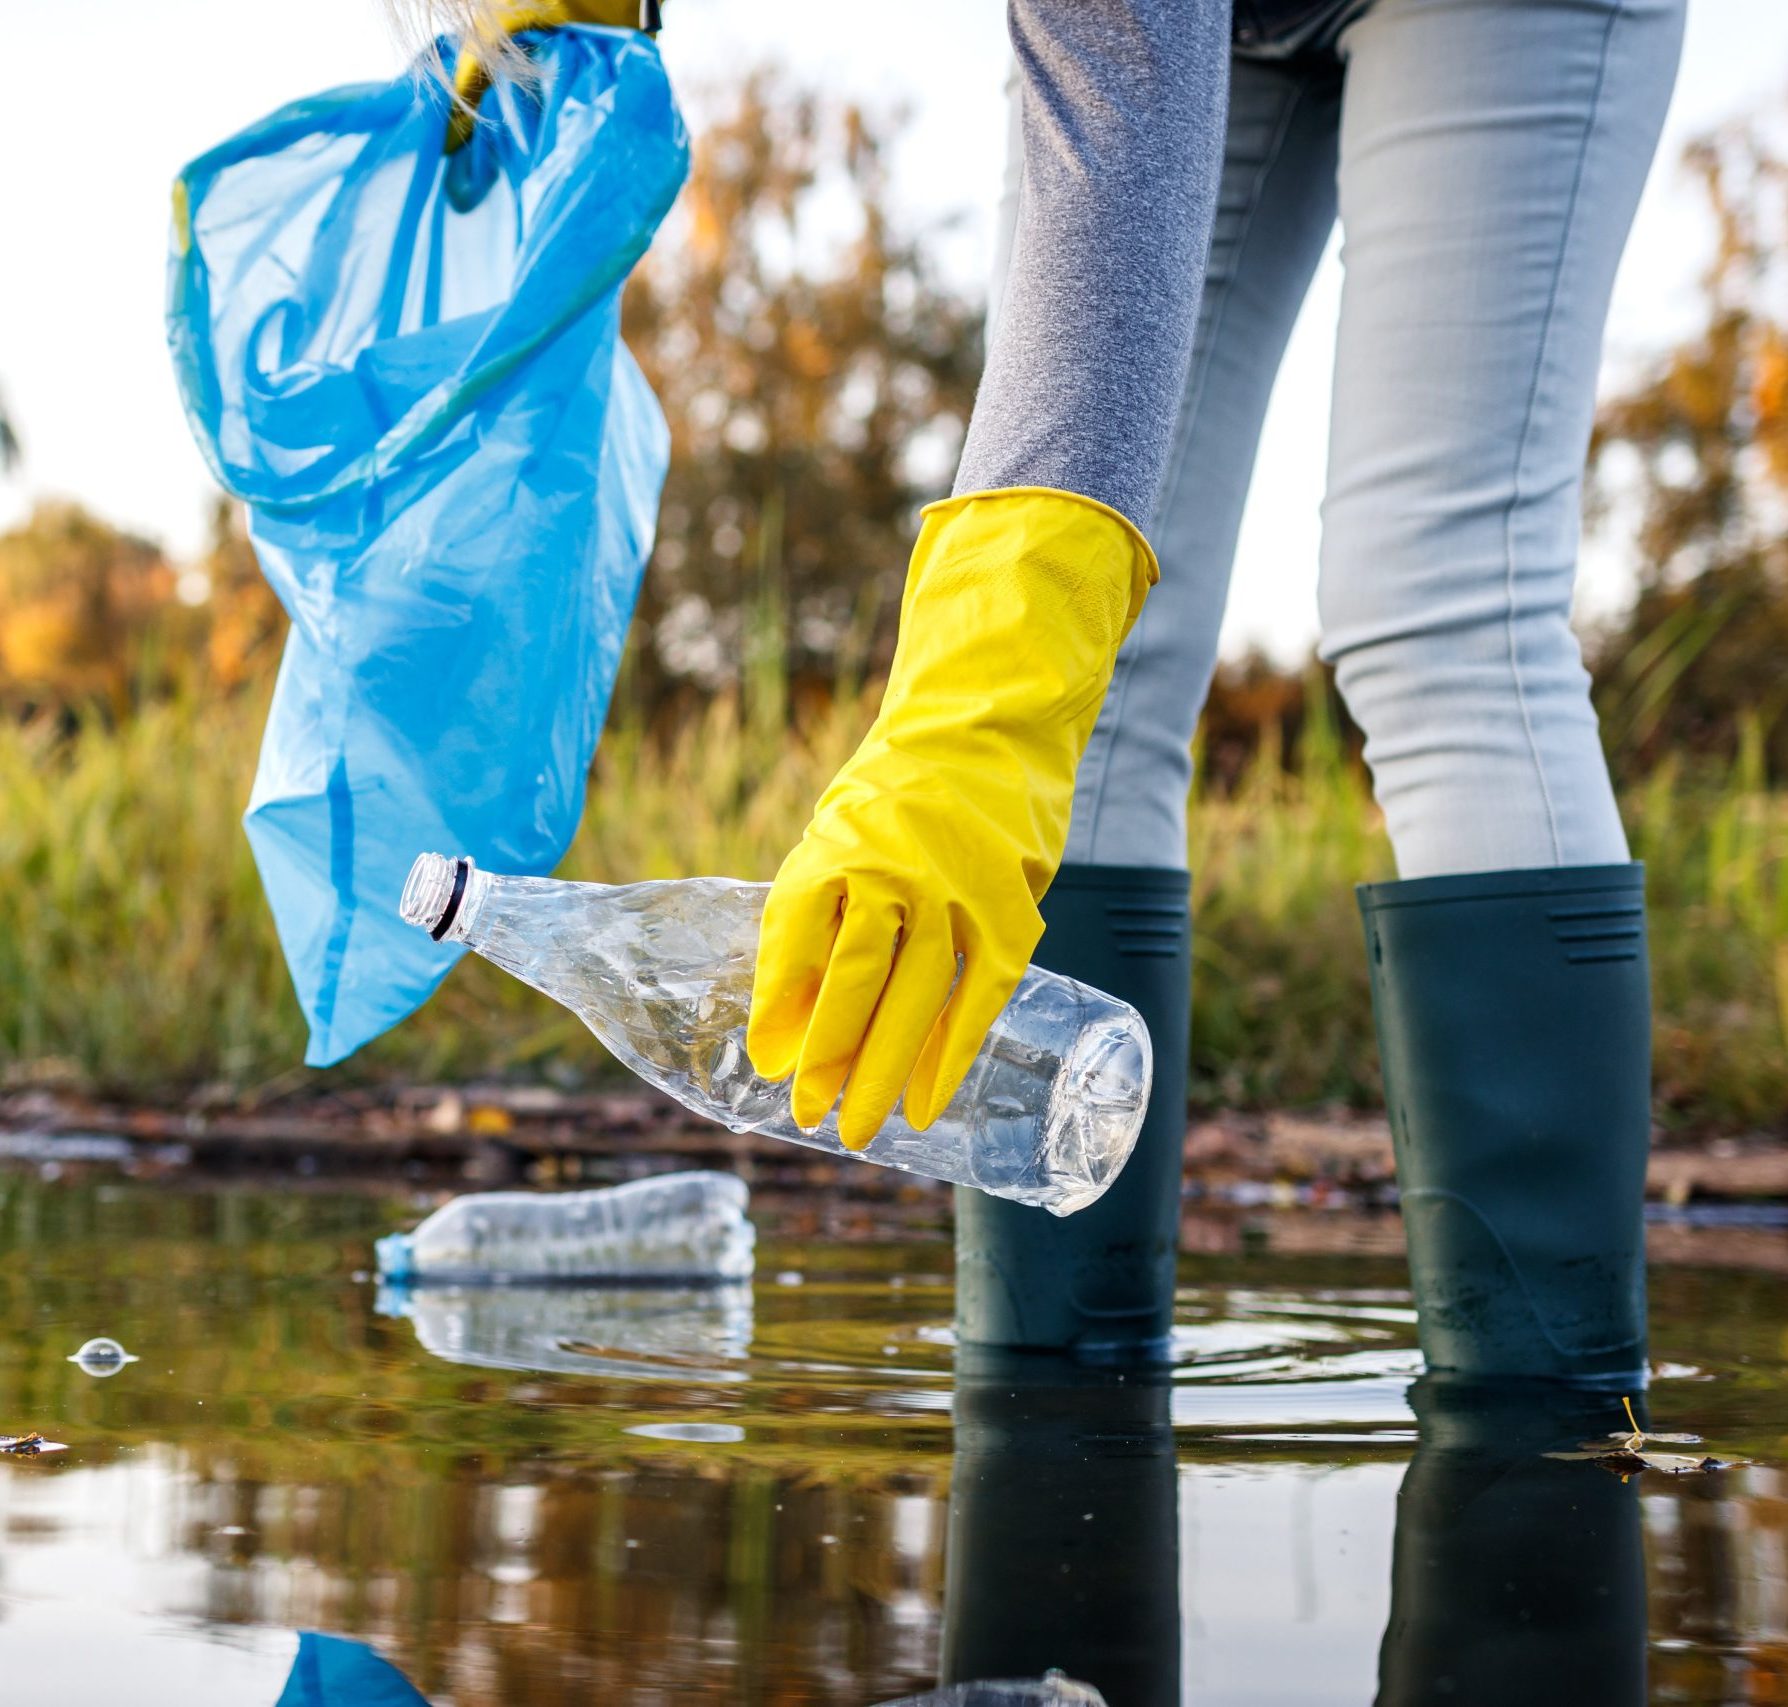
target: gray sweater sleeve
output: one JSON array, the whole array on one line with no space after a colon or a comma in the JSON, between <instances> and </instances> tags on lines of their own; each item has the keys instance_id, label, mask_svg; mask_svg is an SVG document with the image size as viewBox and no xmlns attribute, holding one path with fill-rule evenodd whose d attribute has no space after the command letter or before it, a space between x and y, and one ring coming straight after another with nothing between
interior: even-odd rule
<instances>
[{"instance_id":1,"label":"gray sweater sleeve","mask_svg":"<svg viewBox=\"0 0 1788 1707\"><path fill-rule=\"evenodd\" d=\"M1188 362L1221 164L1227 95L1230 0L1009 0L1009 23L1020 82L1024 168L1010 266L955 484L956 494L1013 486L1049 486L1096 498L1148 529L1165 465Z\"/></svg>"}]
</instances>

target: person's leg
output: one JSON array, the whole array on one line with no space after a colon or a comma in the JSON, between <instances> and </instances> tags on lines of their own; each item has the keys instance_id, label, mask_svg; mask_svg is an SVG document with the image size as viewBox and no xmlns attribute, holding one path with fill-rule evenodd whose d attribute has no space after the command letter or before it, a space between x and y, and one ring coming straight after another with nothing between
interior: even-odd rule
<instances>
[{"instance_id":1,"label":"person's leg","mask_svg":"<svg viewBox=\"0 0 1788 1707\"><path fill-rule=\"evenodd\" d=\"M1078 1349L1113 1356L1164 1345L1170 1322L1185 1115L1190 992L1185 820L1192 734L1214 665L1229 571L1262 420L1277 364L1334 218L1335 133L1339 115L1339 67L1332 59L1272 67L1235 62L1226 157L1188 387L1153 535L1163 575L1119 657L1112 685L1080 771L1066 861L1041 906L1047 927L1036 961L1134 1003L1149 1026L1155 1057L1154 1090L1138 1150L1106 1198L1064 1222L966 1190L957 1194L957 1320L963 1341Z\"/></svg>"},{"instance_id":2,"label":"person's leg","mask_svg":"<svg viewBox=\"0 0 1788 1707\"><path fill-rule=\"evenodd\" d=\"M1066 859L1073 863L1184 868L1187 848L1186 806L1192 780L1191 744L1215 667L1232 565L1268 402L1286 344L1335 221L1337 140L1342 88L1340 65L1331 55L1286 62L1233 61L1225 157L1192 358L1173 448L1150 532L1162 575L1117 661L1110 689L1078 774Z\"/></svg>"},{"instance_id":3,"label":"person's leg","mask_svg":"<svg viewBox=\"0 0 1788 1707\"><path fill-rule=\"evenodd\" d=\"M1670 95L1680 36L1683 0L1382 0L1343 36L1348 65L1339 168L1345 278L1338 336L1321 577L1322 650L1359 725L1402 877L1625 861L1627 853L1569 614L1578 543L1581 487L1604 324L1614 276Z\"/></svg>"},{"instance_id":4,"label":"person's leg","mask_svg":"<svg viewBox=\"0 0 1788 1707\"><path fill-rule=\"evenodd\" d=\"M1403 880L1362 890L1375 1005L1423 1345L1432 1366L1474 1372L1640 1382L1644 1364L1642 1193L1649 1128L1649 1009L1641 873L1628 858L1569 615L1581 484L1603 325L1615 272L1663 118L1680 44L1683 0L1383 0L1342 38L1348 68L1339 164L1345 264L1320 594L1326 655L1358 723Z\"/></svg>"}]
</instances>

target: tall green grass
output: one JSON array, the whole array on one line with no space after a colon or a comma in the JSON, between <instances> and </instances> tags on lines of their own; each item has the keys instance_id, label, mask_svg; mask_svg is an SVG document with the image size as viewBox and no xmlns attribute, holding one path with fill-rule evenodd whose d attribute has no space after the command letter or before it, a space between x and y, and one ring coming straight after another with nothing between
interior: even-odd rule
<instances>
[{"instance_id":1,"label":"tall green grass","mask_svg":"<svg viewBox=\"0 0 1788 1707\"><path fill-rule=\"evenodd\" d=\"M468 962L422 1013L328 1076L299 1071L304 1035L239 821L254 760L262 708L239 702L154 705L123 726L61 735L46 727L0 724L0 1072L13 1083L54 1080L130 1096L175 1096L205 1085L237 1094L373 1078L538 1075L572 1083L613 1071L576 1020L486 966ZM1281 1105L1327 1100L1371 1106L1380 1093L1352 884L1391 875L1389 848L1361 774L1318 718L1291 765L1269 746L1234 793L1192 802L1195 932L1194 1088L1201 1104ZM1788 1124L1788 796L1764 789L1760 740L1750 739L1730 775L1709 783L1666 767L1624 802L1637 853L1650 867L1660 1104L1667 1118L1717 1130ZM711 872L766 879L799 831L809 804L869 722L872 698L859 694L787 737L777 721L722 700L666 740L625 724L607 734L566 875L617 880Z\"/></svg>"}]
</instances>

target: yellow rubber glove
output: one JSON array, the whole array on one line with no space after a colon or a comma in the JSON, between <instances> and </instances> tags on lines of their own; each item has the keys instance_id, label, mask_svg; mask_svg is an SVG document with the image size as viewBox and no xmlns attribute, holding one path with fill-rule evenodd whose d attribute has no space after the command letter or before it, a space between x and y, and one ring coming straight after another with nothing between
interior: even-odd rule
<instances>
[{"instance_id":1,"label":"yellow rubber glove","mask_svg":"<svg viewBox=\"0 0 1788 1707\"><path fill-rule=\"evenodd\" d=\"M867 1145L905 1090L905 1118L923 1129L946 1107L1025 970L1043 928L1036 904L1052 880L1066 842L1074 779L1112 673L1115 654L1159 573L1149 545L1124 517L1097 502L1058 491L1026 488L976 494L928 506L907 577L897 647L882 710L868 735L822 796L801 842L783 863L764 910L746 1047L757 1072L775 1081L794 1075L792 1114L804 1128L819 1125L843 1088L839 1135L853 1149Z\"/></svg>"},{"instance_id":2,"label":"yellow rubber glove","mask_svg":"<svg viewBox=\"0 0 1788 1707\"><path fill-rule=\"evenodd\" d=\"M491 84L490 62L500 58L500 44L515 34L573 23L644 29L657 9L642 6L641 0L515 0L500 7L480 31L481 39L467 39L456 63L454 89L463 105L455 109L449 120L446 149L451 154L471 138L476 107Z\"/></svg>"}]
</instances>

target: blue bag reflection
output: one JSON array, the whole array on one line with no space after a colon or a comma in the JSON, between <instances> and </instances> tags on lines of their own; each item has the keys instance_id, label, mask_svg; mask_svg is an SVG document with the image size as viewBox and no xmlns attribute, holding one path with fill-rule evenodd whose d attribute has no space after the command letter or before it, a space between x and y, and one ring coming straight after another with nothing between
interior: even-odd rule
<instances>
[{"instance_id":1,"label":"blue bag reflection","mask_svg":"<svg viewBox=\"0 0 1788 1707\"><path fill-rule=\"evenodd\" d=\"M299 1649L276 1707L430 1707L424 1696L413 1687L400 1671L362 1643L344 1638L303 1631L299 1637Z\"/></svg>"}]
</instances>

